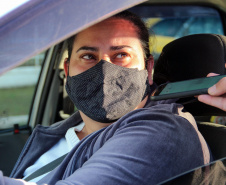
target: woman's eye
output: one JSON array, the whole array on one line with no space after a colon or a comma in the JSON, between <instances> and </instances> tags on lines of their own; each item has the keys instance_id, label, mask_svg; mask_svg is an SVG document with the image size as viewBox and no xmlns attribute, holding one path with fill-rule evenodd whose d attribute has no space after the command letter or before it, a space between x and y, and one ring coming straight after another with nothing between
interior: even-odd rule
<instances>
[{"instance_id":1,"label":"woman's eye","mask_svg":"<svg viewBox=\"0 0 226 185\"><path fill-rule=\"evenodd\" d=\"M116 58L124 58L128 56L126 53L121 53L117 55Z\"/></svg>"},{"instance_id":2,"label":"woman's eye","mask_svg":"<svg viewBox=\"0 0 226 185\"><path fill-rule=\"evenodd\" d=\"M82 58L87 60L94 59L96 58L92 55L86 54L88 55L83 55Z\"/></svg>"}]
</instances>

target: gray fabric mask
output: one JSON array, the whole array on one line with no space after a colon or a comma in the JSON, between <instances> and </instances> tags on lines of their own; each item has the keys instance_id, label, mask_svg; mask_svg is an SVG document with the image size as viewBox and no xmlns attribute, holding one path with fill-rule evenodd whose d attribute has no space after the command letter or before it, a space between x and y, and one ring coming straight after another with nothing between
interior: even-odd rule
<instances>
[{"instance_id":1,"label":"gray fabric mask","mask_svg":"<svg viewBox=\"0 0 226 185\"><path fill-rule=\"evenodd\" d=\"M69 96L77 108L90 118L96 121L104 123L109 123L115 121L127 113L135 109L136 106L149 94L150 90L150 86L148 80L148 75L147 70L139 70L135 68L127 68L112 64L106 61L102 60L91 68L82 73L75 76L70 77L69 75L67 76L66 89Z\"/></svg>"}]
</instances>

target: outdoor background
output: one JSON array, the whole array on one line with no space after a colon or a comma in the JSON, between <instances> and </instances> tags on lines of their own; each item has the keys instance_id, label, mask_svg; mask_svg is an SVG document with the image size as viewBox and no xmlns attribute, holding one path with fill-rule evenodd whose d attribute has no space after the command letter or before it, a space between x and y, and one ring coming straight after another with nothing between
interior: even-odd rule
<instances>
[{"instance_id":1,"label":"outdoor background","mask_svg":"<svg viewBox=\"0 0 226 185\"><path fill-rule=\"evenodd\" d=\"M0 77L0 129L10 128L15 124L23 125L27 123L30 106L32 102L34 92L36 84L38 80L41 69L43 58L44 60L44 53L41 53L28 61L22 65L6 73Z\"/></svg>"}]
</instances>

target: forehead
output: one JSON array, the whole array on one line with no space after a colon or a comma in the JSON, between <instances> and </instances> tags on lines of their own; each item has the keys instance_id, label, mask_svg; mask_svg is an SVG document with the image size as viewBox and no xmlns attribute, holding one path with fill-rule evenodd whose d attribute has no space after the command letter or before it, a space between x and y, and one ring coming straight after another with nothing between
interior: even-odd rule
<instances>
[{"instance_id":1,"label":"forehead","mask_svg":"<svg viewBox=\"0 0 226 185\"><path fill-rule=\"evenodd\" d=\"M86 31L92 30L92 31L101 29L105 29L109 28L108 31L112 30L110 29L117 30L123 30L124 33L133 33L135 32L136 34L136 28L133 23L128 20L127 20L120 18L110 18L108 19L96 24L85 30Z\"/></svg>"},{"instance_id":2,"label":"forehead","mask_svg":"<svg viewBox=\"0 0 226 185\"><path fill-rule=\"evenodd\" d=\"M108 19L103 21L88 28L77 34L76 38L75 39L75 43L73 44L80 42L87 42L104 40L108 41L114 39L120 38L121 39L138 39L137 29L132 22L129 21L121 18L110 18Z\"/></svg>"}]
</instances>

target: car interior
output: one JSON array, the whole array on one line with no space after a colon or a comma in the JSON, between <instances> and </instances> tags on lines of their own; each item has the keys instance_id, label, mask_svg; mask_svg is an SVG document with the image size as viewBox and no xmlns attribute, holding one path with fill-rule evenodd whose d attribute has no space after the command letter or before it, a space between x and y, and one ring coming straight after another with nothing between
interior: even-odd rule
<instances>
[{"instance_id":1,"label":"car interior","mask_svg":"<svg viewBox=\"0 0 226 185\"><path fill-rule=\"evenodd\" d=\"M225 34L226 26L226 7L223 7L221 1L217 2L213 0L205 1L168 1L164 0L158 1L150 0L146 2L128 9L141 16L146 23L151 35L150 38L150 50L155 59L155 63L153 76L154 82L158 85L163 83L179 81L196 78L205 77L208 73L213 72L220 74L226 74L226 38ZM66 82L63 67L64 60L67 56L67 44L65 39L30 59L25 63L12 70L20 70L32 69L38 69L36 78L32 84L27 84L19 86L14 84L10 86L1 86L0 97L3 97L1 102L6 102L5 105L0 106L0 151L5 151L0 153L0 170L2 170L5 176L9 176L25 143L35 126L39 124L45 126L49 126L68 117L73 114L78 114L78 119L80 120L79 114L68 96L64 87ZM181 98L177 102L184 105L184 109L192 114L196 120L200 131L206 140L216 160L226 157L226 148L223 143L226 143L226 112L199 102L194 96L190 98ZM0 85L2 77L4 81L10 81L10 77L19 78L15 76L10 71L0 76ZM15 102L9 102L11 98ZM32 79L28 76L26 80ZM173 25L177 26L176 31ZM21 95L17 95L20 91ZM11 104L14 108L10 108ZM20 110L23 108L27 110Z\"/></svg>"}]
</instances>

